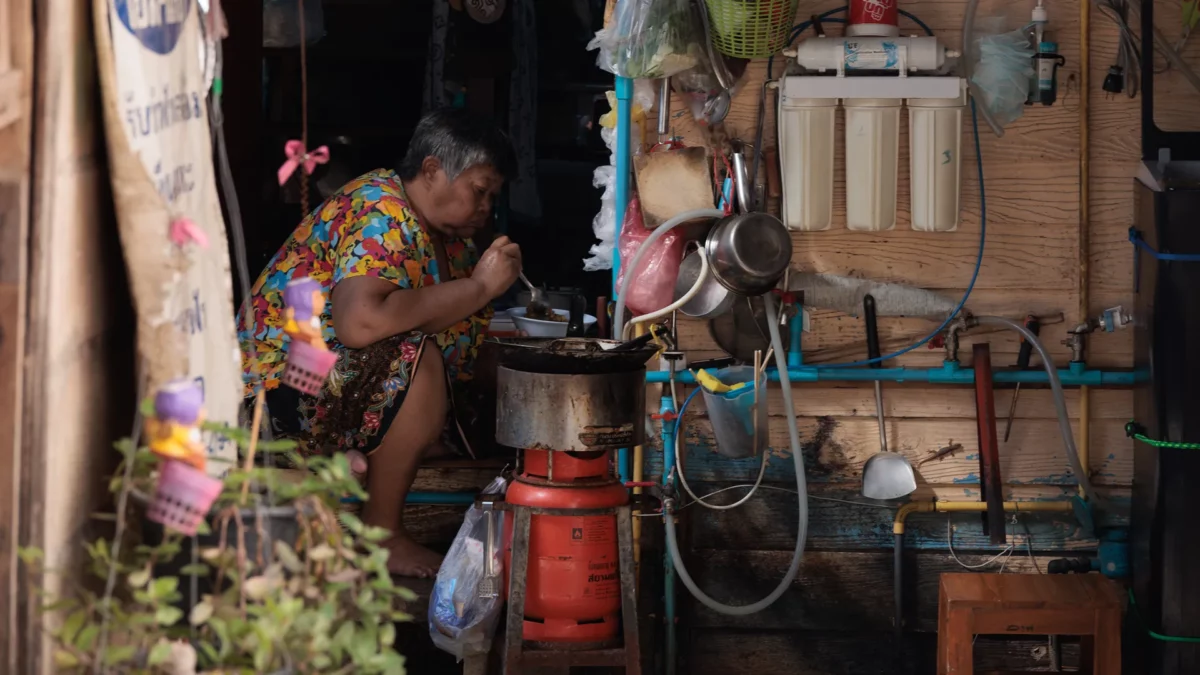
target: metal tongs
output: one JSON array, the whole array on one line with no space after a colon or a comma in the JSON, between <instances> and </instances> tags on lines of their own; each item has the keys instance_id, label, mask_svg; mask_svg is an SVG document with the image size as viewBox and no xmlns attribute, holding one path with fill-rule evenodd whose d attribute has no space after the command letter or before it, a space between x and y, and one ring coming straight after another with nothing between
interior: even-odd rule
<instances>
[{"instance_id":1,"label":"metal tongs","mask_svg":"<svg viewBox=\"0 0 1200 675\"><path fill-rule=\"evenodd\" d=\"M500 588L499 575L496 568L496 529L495 525L496 513L494 495L482 495L480 499L480 507L484 514L486 525L486 534L487 538L484 549L485 575L478 585L478 594L480 598L488 599L498 597Z\"/></svg>"}]
</instances>

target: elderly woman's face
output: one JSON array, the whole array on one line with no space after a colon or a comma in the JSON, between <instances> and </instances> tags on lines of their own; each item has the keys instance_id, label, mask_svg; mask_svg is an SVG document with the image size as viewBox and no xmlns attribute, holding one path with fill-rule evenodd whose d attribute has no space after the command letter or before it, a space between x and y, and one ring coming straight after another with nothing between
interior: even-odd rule
<instances>
[{"instance_id":1,"label":"elderly woman's face","mask_svg":"<svg viewBox=\"0 0 1200 675\"><path fill-rule=\"evenodd\" d=\"M493 166L484 164L473 166L465 170L453 181L448 180L446 173L440 167L431 175L427 174L429 185L430 204L423 210L423 214L434 228L445 234L459 238L468 238L485 225L492 212L494 201L503 184L503 178Z\"/></svg>"}]
</instances>

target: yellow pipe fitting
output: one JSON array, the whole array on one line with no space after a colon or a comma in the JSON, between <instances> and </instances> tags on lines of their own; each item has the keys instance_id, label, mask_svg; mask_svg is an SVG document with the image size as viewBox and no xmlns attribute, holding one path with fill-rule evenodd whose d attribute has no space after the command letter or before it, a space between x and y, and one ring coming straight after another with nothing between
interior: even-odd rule
<instances>
[{"instance_id":1,"label":"yellow pipe fitting","mask_svg":"<svg viewBox=\"0 0 1200 675\"><path fill-rule=\"evenodd\" d=\"M918 501L905 504L899 508L895 517L893 528L893 533L903 535L905 531L905 521L910 514L936 512L942 513L959 512L980 512L987 510L987 502L960 501ZM1057 500L1053 501L1006 501L1002 504L1004 512L1069 512L1073 510L1073 503L1068 500Z\"/></svg>"}]
</instances>

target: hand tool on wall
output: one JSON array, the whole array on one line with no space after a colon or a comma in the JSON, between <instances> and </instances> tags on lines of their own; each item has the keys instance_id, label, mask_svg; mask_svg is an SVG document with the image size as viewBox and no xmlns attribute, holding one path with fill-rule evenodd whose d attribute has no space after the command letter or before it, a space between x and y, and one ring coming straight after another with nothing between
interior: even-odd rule
<instances>
[{"instance_id":1,"label":"hand tool on wall","mask_svg":"<svg viewBox=\"0 0 1200 675\"><path fill-rule=\"evenodd\" d=\"M978 343L973 346L973 366L975 377L975 392L981 474L981 501L987 502L987 509L983 515L983 532L990 536L991 543L998 545L1006 543L1006 535L1003 505L1003 485L1000 469L992 372L989 343Z\"/></svg>"},{"instance_id":2,"label":"hand tool on wall","mask_svg":"<svg viewBox=\"0 0 1200 675\"><path fill-rule=\"evenodd\" d=\"M1009 441L1018 400L1022 384L1018 382L1014 390L1009 408L1004 437L1004 443ZM1022 337L1017 362L1017 371L1029 370L1032 352L1032 344ZM1035 336L1039 334L1041 324L1036 316L1028 315L1024 322L1025 327L1031 331Z\"/></svg>"},{"instance_id":3,"label":"hand tool on wall","mask_svg":"<svg viewBox=\"0 0 1200 675\"><path fill-rule=\"evenodd\" d=\"M881 382L877 380L874 384L880 439L880 452L869 458L863 469L863 496L872 499L896 499L912 493L916 488L916 484L914 471L908 459L898 452L889 452L887 441ZM875 300L872 295L866 295L863 302L869 358L874 359L880 356L880 351L876 321L876 311ZM871 363L871 368L881 368L882 362Z\"/></svg>"}]
</instances>

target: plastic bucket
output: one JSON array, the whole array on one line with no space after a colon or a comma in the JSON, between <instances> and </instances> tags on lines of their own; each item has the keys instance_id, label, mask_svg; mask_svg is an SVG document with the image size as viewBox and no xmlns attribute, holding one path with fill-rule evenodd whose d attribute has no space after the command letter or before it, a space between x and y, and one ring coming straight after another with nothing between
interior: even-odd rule
<instances>
[{"instance_id":1,"label":"plastic bucket","mask_svg":"<svg viewBox=\"0 0 1200 675\"><path fill-rule=\"evenodd\" d=\"M724 384L731 385L746 383L745 387L723 394L716 394L702 390L709 416L717 442L717 452L724 456L737 459L755 456L758 450L766 447L768 443L768 412L766 406L766 373L760 374L759 389L763 406L757 419L758 435L758 448L754 443L755 415L755 399L753 383L753 366L734 366L714 371L713 375Z\"/></svg>"}]
</instances>

